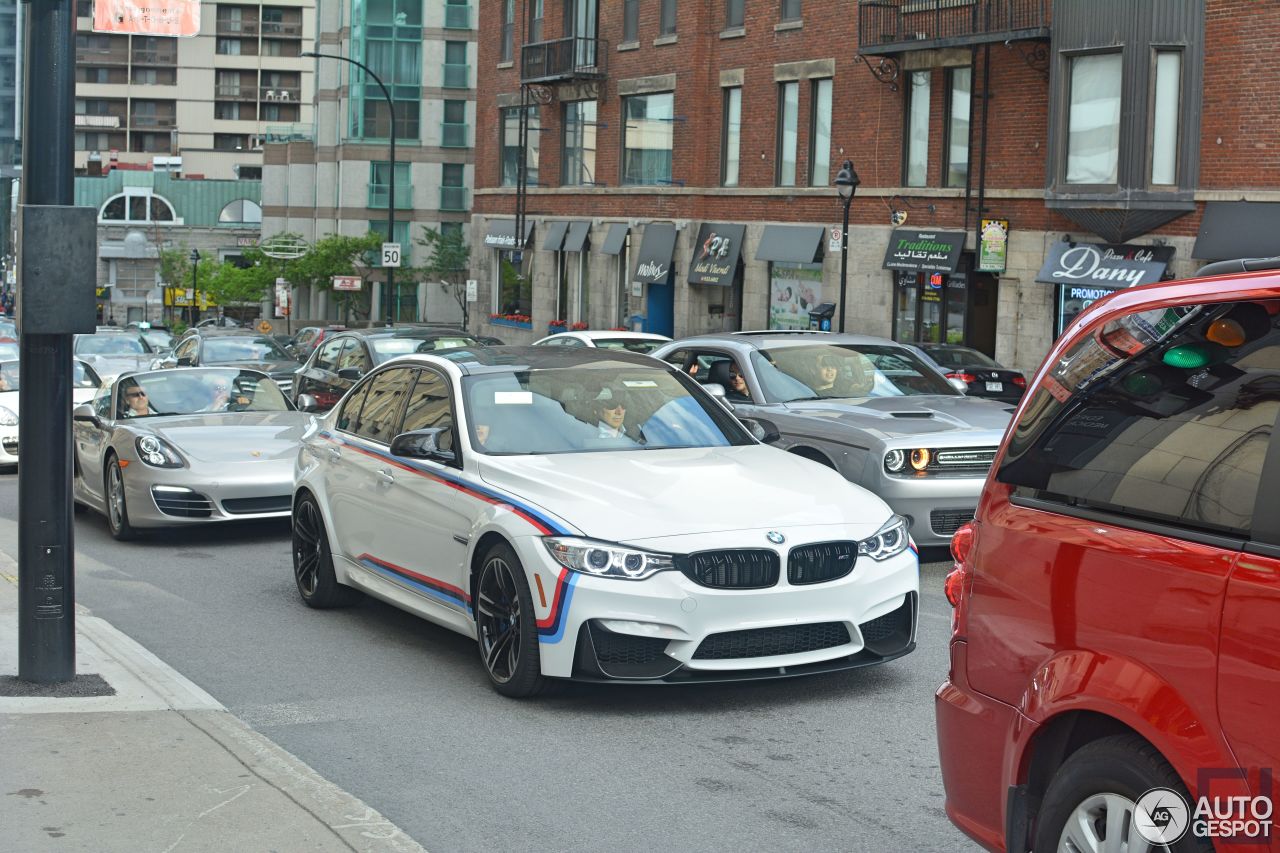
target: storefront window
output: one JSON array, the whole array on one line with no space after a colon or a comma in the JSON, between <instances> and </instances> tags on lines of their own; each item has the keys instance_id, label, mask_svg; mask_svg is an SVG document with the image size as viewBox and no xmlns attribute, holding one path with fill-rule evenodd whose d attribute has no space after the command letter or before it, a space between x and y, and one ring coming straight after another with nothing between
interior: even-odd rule
<instances>
[{"instance_id":1,"label":"storefront window","mask_svg":"<svg viewBox=\"0 0 1280 853\"><path fill-rule=\"evenodd\" d=\"M494 309L496 313L507 315L530 315L532 286L531 272L532 252L521 252L522 262L518 267L514 259L516 252L500 250L496 267L495 298Z\"/></svg>"},{"instance_id":2,"label":"storefront window","mask_svg":"<svg viewBox=\"0 0 1280 853\"><path fill-rule=\"evenodd\" d=\"M896 309L895 328L895 339L902 342L965 343L965 327L968 296L966 277L962 274L924 273L901 271L896 273L895 294Z\"/></svg>"},{"instance_id":3,"label":"storefront window","mask_svg":"<svg viewBox=\"0 0 1280 853\"><path fill-rule=\"evenodd\" d=\"M773 262L770 267L770 292L769 329L809 329L809 311L818 303L822 290L822 264L815 264Z\"/></svg>"},{"instance_id":4,"label":"storefront window","mask_svg":"<svg viewBox=\"0 0 1280 853\"><path fill-rule=\"evenodd\" d=\"M1094 302L1114 292L1117 288L1070 285L1056 285L1056 322L1054 330L1055 340L1075 320L1077 316Z\"/></svg>"}]
</instances>

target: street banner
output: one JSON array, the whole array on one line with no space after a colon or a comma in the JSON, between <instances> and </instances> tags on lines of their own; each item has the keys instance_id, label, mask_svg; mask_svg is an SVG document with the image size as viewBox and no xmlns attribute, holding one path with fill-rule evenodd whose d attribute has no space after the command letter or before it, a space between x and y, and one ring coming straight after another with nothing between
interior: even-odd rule
<instances>
[{"instance_id":1,"label":"street banner","mask_svg":"<svg viewBox=\"0 0 1280 853\"><path fill-rule=\"evenodd\" d=\"M290 313L290 289L288 281L283 278L277 278L275 284L275 318L289 317Z\"/></svg>"},{"instance_id":2,"label":"street banner","mask_svg":"<svg viewBox=\"0 0 1280 853\"><path fill-rule=\"evenodd\" d=\"M143 35L189 37L198 35L200 30L200 0L93 0L93 28L95 32Z\"/></svg>"}]
</instances>

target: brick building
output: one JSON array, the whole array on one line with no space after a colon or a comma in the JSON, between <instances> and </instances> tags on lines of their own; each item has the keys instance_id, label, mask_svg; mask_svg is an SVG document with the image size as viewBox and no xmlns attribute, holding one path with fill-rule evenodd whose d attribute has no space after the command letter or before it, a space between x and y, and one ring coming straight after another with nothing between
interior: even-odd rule
<instances>
[{"instance_id":1,"label":"brick building","mask_svg":"<svg viewBox=\"0 0 1280 853\"><path fill-rule=\"evenodd\" d=\"M633 324L679 336L712 331L807 325L810 306L839 298L841 206L833 181L846 158L861 179L849 212L846 329L905 340L934 339L968 343L1015 367L1035 367L1064 323L1110 288L1193 273L1202 262L1230 256L1280 254L1277 159L1277 62L1269 48L1280 29L1280 8L1239 0L982 0L958 3L947 0L617 0L480 0L472 270L479 283L478 326L506 326L497 333L513 343L540 337L553 319L602 327ZM984 219L1005 221L987 227L988 252L979 243Z\"/></svg>"}]
</instances>

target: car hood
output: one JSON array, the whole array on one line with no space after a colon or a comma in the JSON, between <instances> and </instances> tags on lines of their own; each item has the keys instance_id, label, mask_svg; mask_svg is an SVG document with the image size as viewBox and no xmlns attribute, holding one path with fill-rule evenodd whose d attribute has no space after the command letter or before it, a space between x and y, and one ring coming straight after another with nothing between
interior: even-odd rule
<instances>
[{"instance_id":1,"label":"car hood","mask_svg":"<svg viewBox=\"0 0 1280 853\"><path fill-rule=\"evenodd\" d=\"M294 373L302 367L301 363L291 360L284 361L247 361L225 362L203 365L209 367L221 367L243 369L253 369L271 375L282 373Z\"/></svg>"},{"instance_id":2,"label":"car hood","mask_svg":"<svg viewBox=\"0 0 1280 853\"><path fill-rule=\"evenodd\" d=\"M855 525L861 535L871 535L892 513L877 496L849 482L829 468L764 445L751 446L492 457L481 456L480 475L490 485L551 512L593 538L620 542L703 533L794 526Z\"/></svg>"},{"instance_id":3,"label":"car hood","mask_svg":"<svg viewBox=\"0 0 1280 853\"><path fill-rule=\"evenodd\" d=\"M269 412L265 413L233 413L150 418L128 423L139 433L149 431L162 438L192 460L204 462L247 462L265 459L296 459L304 432L311 420L310 414L297 412Z\"/></svg>"},{"instance_id":4,"label":"car hood","mask_svg":"<svg viewBox=\"0 0 1280 853\"><path fill-rule=\"evenodd\" d=\"M1010 420L1014 408L1006 404L961 396L935 395L883 397L861 399L806 401L786 404L785 408L789 414L867 431L883 438L924 435L958 431L995 433L995 441L999 440Z\"/></svg>"}]
</instances>

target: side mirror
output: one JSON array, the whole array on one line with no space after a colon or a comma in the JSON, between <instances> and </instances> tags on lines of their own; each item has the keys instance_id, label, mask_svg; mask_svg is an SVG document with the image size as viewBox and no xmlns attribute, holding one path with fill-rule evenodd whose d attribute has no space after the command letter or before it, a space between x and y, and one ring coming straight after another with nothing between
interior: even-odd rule
<instances>
[{"instance_id":1,"label":"side mirror","mask_svg":"<svg viewBox=\"0 0 1280 853\"><path fill-rule=\"evenodd\" d=\"M452 447L452 429L447 427L438 427L402 433L393 439L390 446L391 455L405 458L426 459L446 464L455 464L457 457L454 451L440 447L442 439Z\"/></svg>"},{"instance_id":2,"label":"side mirror","mask_svg":"<svg viewBox=\"0 0 1280 853\"><path fill-rule=\"evenodd\" d=\"M295 402L298 409L304 412L315 412L319 410L320 406L317 398L312 395L303 393L299 394Z\"/></svg>"},{"instance_id":3,"label":"side mirror","mask_svg":"<svg viewBox=\"0 0 1280 853\"><path fill-rule=\"evenodd\" d=\"M708 383L702 386L704 390L708 393L730 412L735 410L733 405L727 400L726 391L723 385L716 383Z\"/></svg>"},{"instance_id":4,"label":"side mirror","mask_svg":"<svg viewBox=\"0 0 1280 853\"><path fill-rule=\"evenodd\" d=\"M767 420L755 418L744 418L740 420L758 441L768 444L776 442L782 437L775 424Z\"/></svg>"},{"instance_id":5,"label":"side mirror","mask_svg":"<svg viewBox=\"0 0 1280 853\"><path fill-rule=\"evenodd\" d=\"M357 381L362 378L363 372L358 368L348 367L346 368L342 368L337 371L337 376L342 379L352 381Z\"/></svg>"},{"instance_id":6,"label":"side mirror","mask_svg":"<svg viewBox=\"0 0 1280 853\"><path fill-rule=\"evenodd\" d=\"M99 419L93 408L90 404L85 403L77 406L73 409L72 417L73 421L94 423L96 425L100 423Z\"/></svg>"},{"instance_id":7,"label":"side mirror","mask_svg":"<svg viewBox=\"0 0 1280 853\"><path fill-rule=\"evenodd\" d=\"M963 380L956 378L948 378L947 381L951 386L962 393L967 393L968 389L968 385Z\"/></svg>"}]
</instances>

